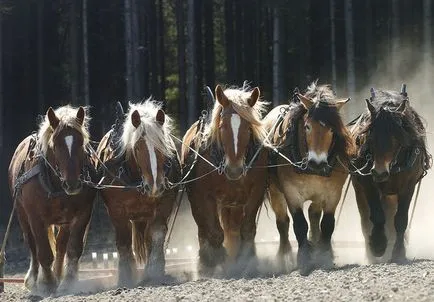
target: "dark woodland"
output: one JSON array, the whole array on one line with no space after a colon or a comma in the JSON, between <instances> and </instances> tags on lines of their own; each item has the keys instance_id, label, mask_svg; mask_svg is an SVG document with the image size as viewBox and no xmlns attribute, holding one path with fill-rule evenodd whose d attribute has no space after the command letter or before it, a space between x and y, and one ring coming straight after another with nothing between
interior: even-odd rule
<instances>
[{"instance_id":1,"label":"dark woodland","mask_svg":"<svg viewBox=\"0 0 434 302\"><path fill-rule=\"evenodd\" d=\"M179 137L195 121L206 106L203 89L204 85L214 88L216 84L241 86L245 79L253 86L259 86L264 99L275 105L287 102L296 86L303 90L312 81L318 78L321 83L329 83L340 97L351 96L357 104L346 110L346 118L351 119L358 115L365 105L363 101L372 84L393 84L395 90L419 69L421 60L428 67L432 62L432 5L430 0L307 0L301 1L279 0L108 0L104 1L72 0L0 0L0 186L2 193L0 200L0 228L6 224L12 204L7 184L7 167L17 144L26 136L36 130L40 115L45 113L49 106L55 107L69 103L76 105L90 105L92 118L92 139L97 142L113 123L116 102L140 101L150 96L165 102L166 111L177 119ZM430 84L431 75L429 71L420 81L427 81L418 88L422 94Z\"/></svg>"}]
</instances>

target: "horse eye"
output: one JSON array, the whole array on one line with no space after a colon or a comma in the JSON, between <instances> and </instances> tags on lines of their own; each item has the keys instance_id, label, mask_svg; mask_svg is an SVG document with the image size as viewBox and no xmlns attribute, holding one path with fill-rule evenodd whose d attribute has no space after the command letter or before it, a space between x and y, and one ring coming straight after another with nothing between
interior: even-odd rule
<instances>
[{"instance_id":1,"label":"horse eye","mask_svg":"<svg viewBox=\"0 0 434 302\"><path fill-rule=\"evenodd\" d=\"M309 124L305 124L305 130L306 132L310 132L311 130L311 126Z\"/></svg>"}]
</instances>

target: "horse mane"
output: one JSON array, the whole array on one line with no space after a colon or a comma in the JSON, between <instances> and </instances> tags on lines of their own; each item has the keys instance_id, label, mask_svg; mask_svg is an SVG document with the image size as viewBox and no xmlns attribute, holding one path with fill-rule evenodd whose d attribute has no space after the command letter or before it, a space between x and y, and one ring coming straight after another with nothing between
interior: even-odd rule
<instances>
[{"instance_id":1,"label":"horse mane","mask_svg":"<svg viewBox=\"0 0 434 302\"><path fill-rule=\"evenodd\" d=\"M298 125L305 115L312 119L329 127L333 130L335 142L334 145L334 149L342 160L348 160L354 155L355 151L354 141L352 135L344 124L341 116L336 106L336 98L330 86L331 85L322 85L318 86L316 81L310 84L304 95L314 101L314 104L308 111L301 102L290 104L292 113L288 116L291 121L285 123L290 127L293 125Z\"/></svg>"},{"instance_id":2,"label":"horse mane","mask_svg":"<svg viewBox=\"0 0 434 302\"><path fill-rule=\"evenodd\" d=\"M165 156L172 157L174 152L176 152L176 147L170 135L173 130L173 122L171 117L166 114L164 123L162 126L156 121L156 117L158 110L162 109L162 104L157 102L151 98L149 98L141 103L129 103L129 107L123 126L123 131L120 140L120 154L128 156L132 153L131 151L140 138L144 137L159 151ZM136 110L140 113L141 122L138 128L134 127L131 121L131 115Z\"/></svg>"},{"instance_id":3,"label":"horse mane","mask_svg":"<svg viewBox=\"0 0 434 302\"><path fill-rule=\"evenodd\" d=\"M398 112L397 109L404 101L408 101L408 97L396 91L380 90L375 90L375 97L371 98L371 103L375 109L375 114L373 117L368 110L363 114L354 134L355 137L364 136L369 137L372 129L376 128L376 146L381 147L385 147L392 136L396 137L404 146L408 146L417 145L424 154L426 159L432 158L427 151L426 134L425 126L421 117L408 103L404 112Z\"/></svg>"},{"instance_id":4,"label":"horse mane","mask_svg":"<svg viewBox=\"0 0 434 302\"><path fill-rule=\"evenodd\" d=\"M70 105L65 105L54 110L55 114L60 121L58 126L54 129L52 128L48 119L47 114L43 116L39 124L39 128L37 134L38 139L37 144L38 149L42 152L43 156L47 154L48 149L53 147L53 137L63 129L66 127L70 127L78 131L83 137L83 146L87 146L90 141L89 124L90 118L87 107L82 107L85 111L84 120L82 124L77 123L76 119L78 108Z\"/></svg>"},{"instance_id":5,"label":"horse mane","mask_svg":"<svg viewBox=\"0 0 434 302\"><path fill-rule=\"evenodd\" d=\"M261 142L265 141L266 135L266 131L262 121L262 117L268 103L260 99L255 104L252 108L248 103L248 98L250 97L252 89L246 85L242 88L229 88L224 90L224 93L228 99L233 110L249 123L250 123L254 139ZM213 108L210 123L205 128L205 141L207 142L207 146L211 145L215 143L219 147L221 147L221 140L219 134L219 126L221 118L221 114L223 107L220 103L216 101Z\"/></svg>"}]
</instances>

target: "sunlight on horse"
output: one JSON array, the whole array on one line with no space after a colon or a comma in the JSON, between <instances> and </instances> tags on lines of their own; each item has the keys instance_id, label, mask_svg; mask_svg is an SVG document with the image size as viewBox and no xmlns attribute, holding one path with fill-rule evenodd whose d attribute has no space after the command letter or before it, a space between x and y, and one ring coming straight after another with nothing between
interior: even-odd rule
<instances>
[{"instance_id":1,"label":"sunlight on horse","mask_svg":"<svg viewBox=\"0 0 434 302\"><path fill-rule=\"evenodd\" d=\"M348 131L342 121L339 111L349 99L337 100L328 85L319 86L314 82L308 88L304 95L298 94L299 102L278 106L271 111L264 119L267 129L271 131L270 136L271 141L283 156L276 155L275 162L278 166L270 175L270 184L269 188L271 205L276 215L276 222L280 236L279 258L284 262L291 250L288 239L289 219L287 212L288 207L294 221L294 230L299 246L297 261L301 274L307 274L314 268L316 260L319 265L328 267L333 265L333 257L331 241L335 223L334 213L340 200L343 185L348 175L347 164L353 152L353 142ZM303 212L303 205L308 199L312 201L309 211L311 241L318 246L317 252L314 256L311 243L307 238L308 225ZM273 128L282 114L284 115L281 121Z\"/></svg>"},{"instance_id":2,"label":"sunlight on horse","mask_svg":"<svg viewBox=\"0 0 434 302\"><path fill-rule=\"evenodd\" d=\"M226 268L231 269L231 264L237 263L242 272L255 256L254 238L256 233L256 216L263 199L265 191L267 170L255 168L267 164L268 153L267 149L260 149L261 144L264 140L265 134L261 119L266 104L260 100L260 92L258 88L250 89L223 89L217 84L215 91L215 104L211 114L211 120L207 125L197 121L186 133L183 139L183 160L186 165L186 170L194 164L197 155L187 147L194 148L208 163L200 157L192 168L191 178L198 178L195 182L188 183L186 187L191 206L193 216L198 226L200 265L203 273L212 272L216 266L225 262L227 252L228 256ZM253 158L256 151L259 151L256 158Z\"/></svg>"},{"instance_id":3,"label":"sunlight on horse","mask_svg":"<svg viewBox=\"0 0 434 302\"><path fill-rule=\"evenodd\" d=\"M103 164L99 163L99 168L103 170L104 177L102 195L109 215L115 229L116 237L116 243L119 254L118 277L118 284L130 286L134 285L136 281L136 260L140 263L145 263L145 279L163 277L165 264L164 247L168 221L176 198L177 189L169 185L169 180L180 178L180 167L175 145L170 135L173 130L171 118L163 112L159 103L149 99L139 104L130 104L120 133L116 133L117 129L109 131L100 142L97 152ZM104 185L118 185L118 188Z\"/></svg>"},{"instance_id":4,"label":"sunlight on horse","mask_svg":"<svg viewBox=\"0 0 434 302\"><path fill-rule=\"evenodd\" d=\"M67 105L54 110L50 107L39 126L38 134L29 136L20 143L14 154L9 167L9 185L16 203L17 214L26 241L29 246L31 254L30 267L25 278L25 284L32 292L44 295L57 291L62 292L69 290L77 280L78 262L82 254L85 235L91 215L95 190L82 184L82 177L92 169L90 159L86 149L89 139L88 123L89 118L84 107L74 108ZM66 266L66 272L63 276L63 265L65 254L67 259ZM55 238L53 225L58 225L58 232ZM41 275L38 279L39 265L42 269ZM51 267L54 261L54 275Z\"/></svg>"},{"instance_id":5,"label":"sunlight on horse","mask_svg":"<svg viewBox=\"0 0 434 302\"><path fill-rule=\"evenodd\" d=\"M427 171L431 166L431 155L427 152L425 128L419 115L410 105L405 84L400 92L371 89L371 98L366 100L367 109L353 129L353 134L356 140L358 149L357 164L363 168L360 173L356 173L353 182L360 214L363 234L365 238L367 258L371 262L393 261L398 263L407 262L404 240L408 222L408 211L416 185L425 175Z\"/></svg>"}]
</instances>

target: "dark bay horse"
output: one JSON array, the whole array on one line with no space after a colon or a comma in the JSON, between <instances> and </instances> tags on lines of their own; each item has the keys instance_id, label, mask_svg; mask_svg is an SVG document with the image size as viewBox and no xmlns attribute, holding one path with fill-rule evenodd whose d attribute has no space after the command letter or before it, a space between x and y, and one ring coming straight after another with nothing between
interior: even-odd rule
<instances>
[{"instance_id":1,"label":"dark bay horse","mask_svg":"<svg viewBox=\"0 0 434 302\"><path fill-rule=\"evenodd\" d=\"M162 105L153 100L149 99L142 103L129 105L129 109L121 128L112 130L106 134L100 143L97 152L100 159L99 166L104 172L102 195L109 215L115 229L116 237L116 243L119 255L118 274L118 284L132 286L136 281L136 260L140 263L145 263L145 279L158 278L164 275L165 264L164 247L168 221L177 195L177 189L169 185L169 180L180 179L180 165L174 142L171 137L173 126L172 119L161 109Z\"/></svg>"},{"instance_id":2,"label":"dark bay horse","mask_svg":"<svg viewBox=\"0 0 434 302\"><path fill-rule=\"evenodd\" d=\"M357 143L357 151L356 166L360 168L353 178L353 184L356 194L357 203L361 219L362 230L365 237L367 257L372 262L387 260L399 263L406 262L406 255L404 242L408 221L408 211L416 185L422 178L431 166L431 156L427 150L425 128L418 113L410 106L405 84L400 92L394 91L375 90L371 88L371 98L366 100L367 109L353 129L353 134Z\"/></svg>"},{"instance_id":3,"label":"dark bay horse","mask_svg":"<svg viewBox=\"0 0 434 302\"><path fill-rule=\"evenodd\" d=\"M265 133L261 119L265 104L260 98L260 92L257 87L252 90L246 87L242 89L224 89L218 84L215 89L215 102L210 121L202 126L200 122L196 122L187 132L183 139L183 147L182 158L188 169L196 155L185 146L193 147L204 158L199 158L191 171L190 179L199 178L185 186L191 206L193 216L198 227L200 266L202 273L211 273L216 266L228 260L227 265L236 263L243 266L255 255L254 239L256 232L256 216L263 199L266 188L267 169L258 167L267 165L268 151L260 147L265 137Z\"/></svg>"},{"instance_id":4,"label":"dark bay horse","mask_svg":"<svg viewBox=\"0 0 434 302\"><path fill-rule=\"evenodd\" d=\"M285 254L290 252L290 245L288 239L289 218L287 214L287 207L293 218L293 226L299 247L297 258L298 266L301 274L308 274L314 266L312 255L312 246L307 237L308 225L303 212L303 205L308 199L312 201L309 211L311 240L318 245L318 260L325 266L333 265L333 256L331 244L331 238L334 230L335 222L334 214L340 199L344 183L348 175L347 165L354 149L353 141L341 118L339 111L349 99L337 99L328 85L317 85L315 81L308 88L304 95L298 94L299 101L288 105L277 106L263 119L270 134L271 143L278 149L281 155L276 158L276 168L270 174L270 184L269 188L271 205L276 215L276 222L280 237L279 258L283 258Z\"/></svg>"},{"instance_id":5,"label":"dark bay horse","mask_svg":"<svg viewBox=\"0 0 434 302\"><path fill-rule=\"evenodd\" d=\"M25 278L25 286L33 291L44 295L54 292L56 288L59 292L69 289L77 279L78 262L82 254L86 231L90 220L95 195L96 191L82 184L83 176L88 176L92 169L91 160L86 150L89 141L88 122L89 118L83 107L75 108L68 106L64 106L54 110L50 107L40 125L37 135L28 136L19 145L14 154L9 167L9 185L13 196L19 221L26 241L30 249L31 255L30 267ZM67 260L65 274L62 279L65 252ZM58 233L55 239L52 225L58 226ZM55 252L54 275L51 267L54 260ZM39 266L43 269L38 279ZM58 287L58 281L62 281Z\"/></svg>"}]
</instances>

